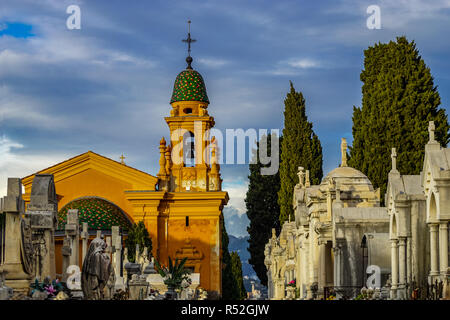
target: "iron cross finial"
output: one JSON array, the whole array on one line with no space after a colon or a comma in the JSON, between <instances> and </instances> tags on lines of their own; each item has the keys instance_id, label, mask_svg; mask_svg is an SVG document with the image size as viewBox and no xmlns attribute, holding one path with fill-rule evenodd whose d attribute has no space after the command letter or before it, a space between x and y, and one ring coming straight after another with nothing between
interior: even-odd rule
<instances>
[{"instance_id":1,"label":"iron cross finial","mask_svg":"<svg viewBox=\"0 0 450 320\"><path fill-rule=\"evenodd\" d=\"M123 154L122 154L120 158L121 162L121 164L125 164L124 160L125 158Z\"/></svg>"},{"instance_id":2,"label":"iron cross finial","mask_svg":"<svg viewBox=\"0 0 450 320\"><path fill-rule=\"evenodd\" d=\"M190 32L190 28L191 20L188 20L188 35L187 39L183 39L182 42L184 42L188 44L188 56L186 59L187 65L188 63L187 69L192 69L191 64L193 60L191 56L190 57L191 49L191 43L197 42L196 41L196 40L191 38Z\"/></svg>"}]
</instances>

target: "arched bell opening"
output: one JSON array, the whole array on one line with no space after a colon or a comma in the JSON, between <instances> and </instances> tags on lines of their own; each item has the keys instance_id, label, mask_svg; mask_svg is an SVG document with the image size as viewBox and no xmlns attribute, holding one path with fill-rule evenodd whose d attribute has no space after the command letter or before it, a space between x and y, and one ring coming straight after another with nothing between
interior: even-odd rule
<instances>
[{"instance_id":1,"label":"arched bell opening","mask_svg":"<svg viewBox=\"0 0 450 320\"><path fill-rule=\"evenodd\" d=\"M183 136L183 162L185 167L194 167L195 165L195 160L196 156L195 151L195 137L193 133L189 131L187 131Z\"/></svg>"}]
</instances>

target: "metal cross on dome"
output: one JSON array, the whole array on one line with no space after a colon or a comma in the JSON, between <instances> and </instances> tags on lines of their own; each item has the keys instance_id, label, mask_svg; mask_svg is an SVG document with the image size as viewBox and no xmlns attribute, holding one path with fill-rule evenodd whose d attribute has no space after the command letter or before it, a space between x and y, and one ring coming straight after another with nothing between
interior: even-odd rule
<instances>
[{"instance_id":1,"label":"metal cross on dome","mask_svg":"<svg viewBox=\"0 0 450 320\"><path fill-rule=\"evenodd\" d=\"M188 20L188 35L187 39L183 39L182 42L184 42L188 44L188 56L186 59L186 63L187 61L188 65L186 69L192 69L191 64L193 60L191 56L190 57L191 47L191 43L193 43L197 41L197 40L191 38L190 31L190 26L191 22L192 21Z\"/></svg>"}]
</instances>

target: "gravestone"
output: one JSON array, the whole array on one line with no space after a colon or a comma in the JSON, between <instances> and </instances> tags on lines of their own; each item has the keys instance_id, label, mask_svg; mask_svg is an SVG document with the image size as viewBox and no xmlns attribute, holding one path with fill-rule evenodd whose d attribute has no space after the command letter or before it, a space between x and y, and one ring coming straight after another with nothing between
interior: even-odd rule
<instances>
[{"instance_id":1,"label":"gravestone","mask_svg":"<svg viewBox=\"0 0 450 320\"><path fill-rule=\"evenodd\" d=\"M33 236L33 242L37 244L35 255L35 277L42 280L47 277L54 279L56 278L54 233L57 223L57 199L56 195L53 175L38 174L34 177L31 190L30 200L25 217L29 219Z\"/></svg>"},{"instance_id":2,"label":"gravestone","mask_svg":"<svg viewBox=\"0 0 450 320\"><path fill-rule=\"evenodd\" d=\"M123 254L122 267L123 265L123 274L124 282L127 282L128 280L128 273L125 267L125 265L129 263L128 256L128 248L126 247L124 247Z\"/></svg>"},{"instance_id":3,"label":"gravestone","mask_svg":"<svg viewBox=\"0 0 450 320\"><path fill-rule=\"evenodd\" d=\"M112 229L112 235L113 247L112 245L113 253L113 258L115 277L115 289L116 291L125 289L124 279L121 275L121 262L122 238L120 234L120 228L117 226L113 226Z\"/></svg>"},{"instance_id":4,"label":"gravestone","mask_svg":"<svg viewBox=\"0 0 450 320\"><path fill-rule=\"evenodd\" d=\"M128 284L129 288L129 299L132 300L144 300L148 295L148 289L149 285L146 280L146 279L145 275L133 274L131 279Z\"/></svg>"},{"instance_id":5,"label":"gravestone","mask_svg":"<svg viewBox=\"0 0 450 320\"><path fill-rule=\"evenodd\" d=\"M4 285L13 289L15 294L26 294L29 289L29 285L33 275L33 260L32 235L29 220L21 217L24 215L24 202L22 198L22 187L20 178L8 178L7 196L4 197L2 203L2 211L4 215L3 238L4 239L2 251L1 264L0 266L6 274L4 276Z\"/></svg>"},{"instance_id":6,"label":"gravestone","mask_svg":"<svg viewBox=\"0 0 450 320\"><path fill-rule=\"evenodd\" d=\"M68 281L67 280L68 275L67 270L70 265L70 257L72 253L71 242L70 238L69 237L65 237L63 241L63 245L61 250L62 256L62 275L63 273L62 280L64 282Z\"/></svg>"},{"instance_id":7,"label":"gravestone","mask_svg":"<svg viewBox=\"0 0 450 320\"><path fill-rule=\"evenodd\" d=\"M88 229L88 224L87 222L83 222L81 235L82 243L82 261L84 261L87 252L89 236Z\"/></svg>"},{"instance_id":8,"label":"gravestone","mask_svg":"<svg viewBox=\"0 0 450 320\"><path fill-rule=\"evenodd\" d=\"M79 214L77 209L69 209L67 215L67 222L65 228L66 237L70 239L70 244L71 252L69 260L69 264L79 266Z\"/></svg>"}]
</instances>

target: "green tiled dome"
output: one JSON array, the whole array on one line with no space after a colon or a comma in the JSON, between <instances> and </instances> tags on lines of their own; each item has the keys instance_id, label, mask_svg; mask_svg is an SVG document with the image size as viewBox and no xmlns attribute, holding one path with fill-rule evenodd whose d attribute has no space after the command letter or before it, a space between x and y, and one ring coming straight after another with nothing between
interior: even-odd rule
<instances>
[{"instance_id":1,"label":"green tiled dome","mask_svg":"<svg viewBox=\"0 0 450 320\"><path fill-rule=\"evenodd\" d=\"M207 95L206 88L204 81L201 75L197 71L190 69L186 69L180 73L177 77L175 81L174 86L172 97L170 103L181 101L197 101L209 103L209 100Z\"/></svg>"},{"instance_id":2,"label":"green tiled dome","mask_svg":"<svg viewBox=\"0 0 450 320\"><path fill-rule=\"evenodd\" d=\"M58 229L63 231L67 220L67 213L69 209L78 209L79 215L79 222L81 227L83 222L87 222L90 229L99 230L110 230L112 226L119 226L124 230L128 230L132 223L127 219L122 211L115 205L103 199L94 197L90 197L88 198L82 198L69 203L58 212Z\"/></svg>"}]
</instances>

